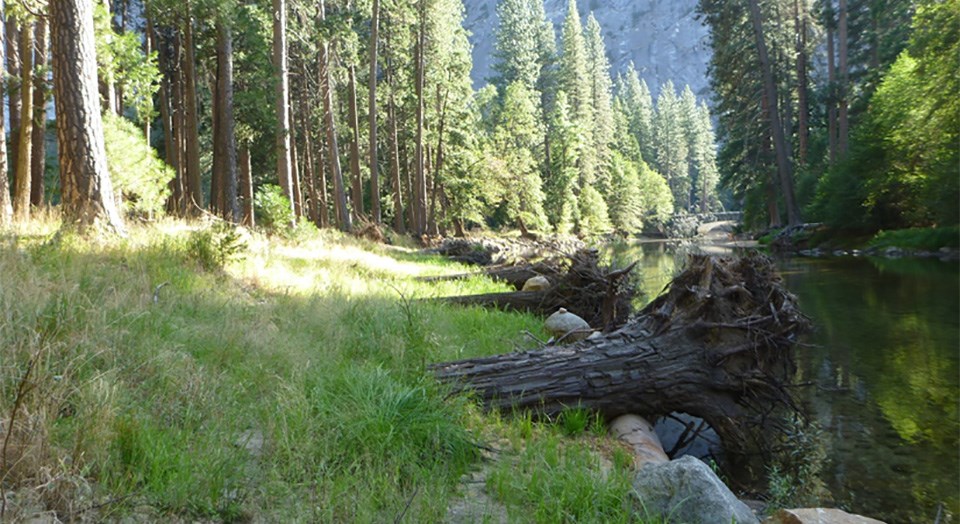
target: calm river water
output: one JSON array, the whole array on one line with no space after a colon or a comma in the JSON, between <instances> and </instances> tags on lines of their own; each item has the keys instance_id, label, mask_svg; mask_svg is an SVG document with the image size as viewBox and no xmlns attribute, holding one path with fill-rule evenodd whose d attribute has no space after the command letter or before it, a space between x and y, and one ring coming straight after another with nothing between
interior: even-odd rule
<instances>
[{"instance_id":1,"label":"calm river water","mask_svg":"<svg viewBox=\"0 0 960 524\"><path fill-rule=\"evenodd\" d=\"M810 346L798 349L798 381L815 384L801 389L802 401L822 427L827 457L823 477L836 506L892 523L925 522L958 522L960 518L960 277L960 265L933 260L838 257L817 259L796 257L778 260L787 287L798 296L801 309L814 321L815 331L806 338ZM614 255L623 259L640 259L644 271L642 289L651 300L677 271L677 248L660 242L614 246Z\"/></svg>"}]
</instances>

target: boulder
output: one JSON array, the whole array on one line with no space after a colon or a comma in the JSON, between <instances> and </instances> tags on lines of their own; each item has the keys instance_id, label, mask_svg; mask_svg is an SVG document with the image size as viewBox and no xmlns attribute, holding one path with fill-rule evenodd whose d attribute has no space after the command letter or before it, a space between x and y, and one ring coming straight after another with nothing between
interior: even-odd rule
<instances>
[{"instance_id":1,"label":"boulder","mask_svg":"<svg viewBox=\"0 0 960 524\"><path fill-rule=\"evenodd\" d=\"M858 515L848 513L839 509L825 508L804 508L800 509L782 509L764 520L764 524L885 524L881 521Z\"/></svg>"},{"instance_id":2,"label":"boulder","mask_svg":"<svg viewBox=\"0 0 960 524\"><path fill-rule=\"evenodd\" d=\"M691 456L685 456L679 459L664 463L648 463L638 473L634 482L634 491L639 500L639 510L641 518L663 516L671 522L694 524L730 523L753 524L760 522L751 510L737 498L705 463Z\"/></svg>"},{"instance_id":3,"label":"boulder","mask_svg":"<svg viewBox=\"0 0 960 524\"><path fill-rule=\"evenodd\" d=\"M545 322L545 327L548 332L555 337L559 338L569 334L563 341L568 343L578 341L587 338L592 332L589 324L582 318L577 315L570 313L564 308L559 308L559 310L548 317Z\"/></svg>"},{"instance_id":4,"label":"boulder","mask_svg":"<svg viewBox=\"0 0 960 524\"><path fill-rule=\"evenodd\" d=\"M655 432L652 424L642 417L632 414L627 414L616 418L611 422L609 431L612 436L630 445L634 449L635 465L640 468L649 463L660 464L670 460L664 450L659 438Z\"/></svg>"},{"instance_id":5,"label":"boulder","mask_svg":"<svg viewBox=\"0 0 960 524\"><path fill-rule=\"evenodd\" d=\"M523 286L522 291L544 291L550 288L551 284L549 280L544 276L538 275L527 279Z\"/></svg>"}]
</instances>

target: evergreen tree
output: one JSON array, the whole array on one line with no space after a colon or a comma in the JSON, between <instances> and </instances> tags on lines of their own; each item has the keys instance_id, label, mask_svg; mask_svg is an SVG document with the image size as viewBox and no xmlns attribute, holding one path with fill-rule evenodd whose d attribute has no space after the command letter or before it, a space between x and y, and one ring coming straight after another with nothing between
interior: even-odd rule
<instances>
[{"instance_id":1,"label":"evergreen tree","mask_svg":"<svg viewBox=\"0 0 960 524\"><path fill-rule=\"evenodd\" d=\"M538 3L543 11L541 0L500 0L497 6L498 25L496 31L494 62L493 68L496 73L494 83L503 93L508 85L518 80L530 89L537 88L542 66L541 60L540 43L542 23L540 19L536 18L535 7Z\"/></svg>"},{"instance_id":2,"label":"evergreen tree","mask_svg":"<svg viewBox=\"0 0 960 524\"><path fill-rule=\"evenodd\" d=\"M709 108L702 101L696 109L693 125L693 141L690 152L697 175L694 185L694 191L693 200L699 208L699 212L706 213L720 208L719 198L716 193L719 176L716 160L715 138Z\"/></svg>"},{"instance_id":3,"label":"evergreen tree","mask_svg":"<svg viewBox=\"0 0 960 524\"><path fill-rule=\"evenodd\" d=\"M628 120L629 132L636 140L639 146L642 157L647 163L656 161L656 153L653 123L654 119L653 101L648 87L645 80L641 80L632 62L628 66L626 73L622 78L618 91L618 95L622 102L623 109Z\"/></svg>"},{"instance_id":4,"label":"evergreen tree","mask_svg":"<svg viewBox=\"0 0 960 524\"><path fill-rule=\"evenodd\" d=\"M636 164L626 159L618 153L614 152L611 159L611 170L610 193L607 199L610 217L613 227L619 232L626 234L639 232L643 225L643 204L640 192L640 181Z\"/></svg>"},{"instance_id":5,"label":"evergreen tree","mask_svg":"<svg viewBox=\"0 0 960 524\"><path fill-rule=\"evenodd\" d=\"M593 116L592 129L593 148L597 156L597 173L599 186L602 192L606 194L609 190L609 177L607 172L611 165L612 153L610 146L613 141L614 127L612 105L612 84L610 74L610 68L600 26L592 13L588 16L585 39L588 61L588 77L591 83L590 91L592 95L591 110Z\"/></svg>"},{"instance_id":6,"label":"evergreen tree","mask_svg":"<svg viewBox=\"0 0 960 524\"><path fill-rule=\"evenodd\" d=\"M579 15L577 9L576 0L569 0L567 14L562 27L561 53L559 59L558 82L559 89L566 93L569 101L572 119L578 129L579 188L594 183L596 173L596 153L593 140L593 102L592 83L589 77L590 63Z\"/></svg>"},{"instance_id":7,"label":"evergreen tree","mask_svg":"<svg viewBox=\"0 0 960 524\"><path fill-rule=\"evenodd\" d=\"M548 120L549 136L552 152L548 175L544 181L545 201L545 209L549 223L558 233L568 233L579 220L579 210L575 193L578 174L577 163L578 147L577 128L571 118L568 100L565 92L561 91L556 95L555 103Z\"/></svg>"},{"instance_id":8,"label":"evergreen tree","mask_svg":"<svg viewBox=\"0 0 960 524\"><path fill-rule=\"evenodd\" d=\"M518 80L506 87L498 125L494 135L493 144L496 155L494 171L499 177L501 190L500 199L507 214L521 230L546 228L547 221L543 207L544 198L541 179L537 165L542 132L538 118L536 94Z\"/></svg>"},{"instance_id":9,"label":"evergreen tree","mask_svg":"<svg viewBox=\"0 0 960 524\"><path fill-rule=\"evenodd\" d=\"M657 101L657 108L655 126L657 165L661 174L665 177L673 196L675 206L683 210L689 210L690 204L690 180L689 175L687 138L684 128L681 101L677 98L672 81L667 81L663 86Z\"/></svg>"}]
</instances>

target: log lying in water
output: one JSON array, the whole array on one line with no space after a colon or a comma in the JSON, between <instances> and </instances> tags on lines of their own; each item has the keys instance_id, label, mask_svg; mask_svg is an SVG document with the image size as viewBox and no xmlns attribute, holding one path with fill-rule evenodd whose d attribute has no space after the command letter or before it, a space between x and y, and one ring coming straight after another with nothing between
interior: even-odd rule
<instances>
[{"instance_id":1,"label":"log lying in water","mask_svg":"<svg viewBox=\"0 0 960 524\"><path fill-rule=\"evenodd\" d=\"M569 258L569 267L563 275L553 277L551 287L543 291L526 291L443 297L435 300L462 305L474 305L537 313L545 316L553 313L562 307L586 320L591 326L608 330L624 324L631 313L631 302L636 289L626 280L635 264L619 270L602 269L599 265L599 254L595 249L580 250Z\"/></svg>"},{"instance_id":2,"label":"log lying in water","mask_svg":"<svg viewBox=\"0 0 960 524\"><path fill-rule=\"evenodd\" d=\"M751 429L761 429L766 417L776 405L791 402L785 386L795 368L791 351L799 334L809 323L796 307L796 298L783 287L770 259L757 255L739 259L690 256L686 270L671 282L666 291L620 330L568 346L549 346L541 350L436 364L431 367L437 378L459 390L472 390L488 409L529 409L550 417L570 406L593 408L609 418L628 413L642 413L650 417L681 411L704 419L714 428L728 452L746 453Z\"/></svg>"}]
</instances>

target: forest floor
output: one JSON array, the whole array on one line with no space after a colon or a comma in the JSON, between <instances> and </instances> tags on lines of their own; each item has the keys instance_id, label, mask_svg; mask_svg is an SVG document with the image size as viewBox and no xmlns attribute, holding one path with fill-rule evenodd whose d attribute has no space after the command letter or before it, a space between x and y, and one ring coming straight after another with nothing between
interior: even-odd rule
<instances>
[{"instance_id":1,"label":"forest floor","mask_svg":"<svg viewBox=\"0 0 960 524\"><path fill-rule=\"evenodd\" d=\"M634 522L630 492L632 457L605 436L603 425L584 411L572 410L553 422L537 422L528 417L482 413L470 399L449 395L425 370L429 363L532 348L534 337L546 339L541 320L531 315L452 306L415 299L507 290L486 278L427 283L413 277L466 271L465 267L406 248L371 243L328 231L303 230L285 238L236 233L208 225L170 221L133 226L127 239L97 240L57 234L58 219L47 217L0 232L0 420L3 502L1 520L93 521L418 522L466 521L555 522ZM480 494L495 503L470 504Z\"/></svg>"}]
</instances>

